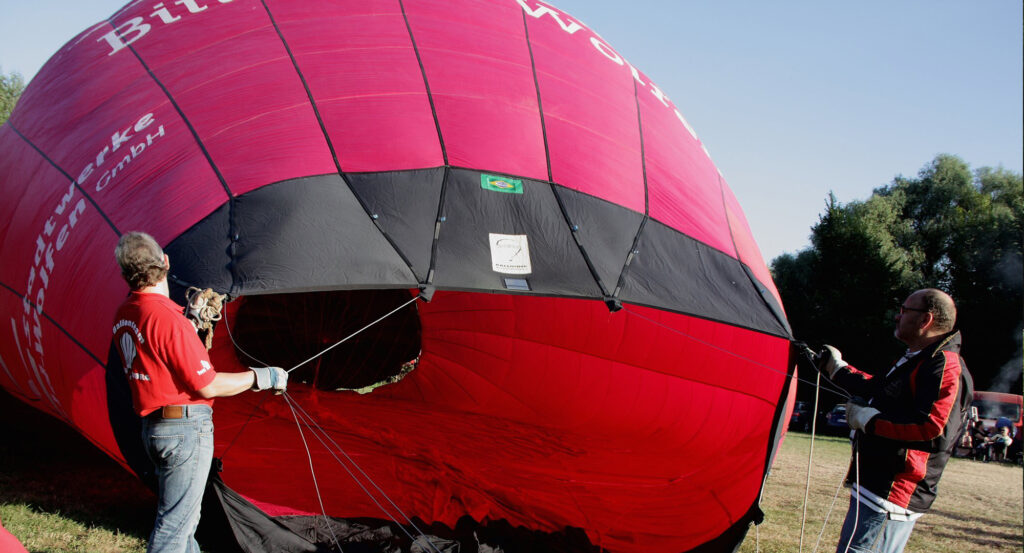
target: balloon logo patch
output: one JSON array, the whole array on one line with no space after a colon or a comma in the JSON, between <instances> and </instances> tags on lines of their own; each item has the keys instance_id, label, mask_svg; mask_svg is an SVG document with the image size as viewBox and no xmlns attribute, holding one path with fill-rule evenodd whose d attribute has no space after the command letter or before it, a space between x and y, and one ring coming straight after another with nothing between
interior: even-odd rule
<instances>
[{"instance_id":1,"label":"balloon logo patch","mask_svg":"<svg viewBox=\"0 0 1024 553\"><path fill-rule=\"evenodd\" d=\"M499 273L519 275L532 273L527 235L510 235L489 233L492 264L492 270Z\"/></svg>"},{"instance_id":2,"label":"balloon logo patch","mask_svg":"<svg viewBox=\"0 0 1024 553\"><path fill-rule=\"evenodd\" d=\"M481 186L483 189L500 192L516 194L523 194L523 188L522 181L517 179L512 179L485 174L481 174Z\"/></svg>"}]
</instances>

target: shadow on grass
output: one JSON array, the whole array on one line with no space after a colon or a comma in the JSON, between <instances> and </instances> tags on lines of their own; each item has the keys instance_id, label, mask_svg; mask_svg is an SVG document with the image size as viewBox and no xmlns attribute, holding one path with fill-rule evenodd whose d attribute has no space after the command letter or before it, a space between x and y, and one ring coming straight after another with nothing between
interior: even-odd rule
<instances>
[{"instance_id":1,"label":"shadow on grass","mask_svg":"<svg viewBox=\"0 0 1024 553\"><path fill-rule=\"evenodd\" d=\"M62 422L25 404L4 392L0 391L0 446L0 504L27 504L33 511L56 514L89 527L99 527L146 540L152 526L155 509L155 496L131 474L83 437Z\"/></svg>"},{"instance_id":2,"label":"shadow on grass","mask_svg":"<svg viewBox=\"0 0 1024 553\"><path fill-rule=\"evenodd\" d=\"M984 534L973 533L968 540L972 543L990 548L993 551L1012 551L1015 543L1019 544L1021 537L1020 535L1007 530L1007 532L988 532ZM963 535L956 532L935 528L930 531L933 537L942 540L946 540L952 543L961 542L965 539Z\"/></svg>"}]
</instances>

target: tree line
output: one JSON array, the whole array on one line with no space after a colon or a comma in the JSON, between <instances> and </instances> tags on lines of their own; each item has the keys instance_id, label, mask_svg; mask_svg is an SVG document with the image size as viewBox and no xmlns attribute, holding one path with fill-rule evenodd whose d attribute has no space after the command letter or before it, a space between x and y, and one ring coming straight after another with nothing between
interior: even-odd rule
<instances>
[{"instance_id":1,"label":"tree line","mask_svg":"<svg viewBox=\"0 0 1024 553\"><path fill-rule=\"evenodd\" d=\"M0 66L0 125L2 125L9 117L17 101L25 87L24 81L22 77L19 73L15 72L8 74L4 73Z\"/></svg>"},{"instance_id":2,"label":"tree line","mask_svg":"<svg viewBox=\"0 0 1024 553\"><path fill-rule=\"evenodd\" d=\"M963 356L979 390L993 389L1021 394L1023 365L1021 354L1024 313L1024 259L1024 185L1021 174L999 168L983 167L974 171L959 157L942 153L922 168L915 178L898 176L889 184L874 190L868 199L841 204L830 194L818 222L812 227L811 245L797 254L784 254L772 260L771 269L796 338L817 347L826 342L837 347L853 365L865 370L887 370L906 348L893 337L894 319L903 300L911 291L930 286L950 293L958 305L958 326L963 338ZM801 398L814 392L802 384Z\"/></svg>"}]
</instances>

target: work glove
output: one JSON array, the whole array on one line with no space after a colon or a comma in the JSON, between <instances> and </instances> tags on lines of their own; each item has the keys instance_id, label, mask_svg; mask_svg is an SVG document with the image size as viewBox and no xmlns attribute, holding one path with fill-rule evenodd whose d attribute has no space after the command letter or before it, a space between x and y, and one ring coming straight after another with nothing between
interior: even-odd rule
<instances>
[{"instance_id":1,"label":"work glove","mask_svg":"<svg viewBox=\"0 0 1024 553\"><path fill-rule=\"evenodd\" d=\"M251 367L250 369L254 372L255 376L254 384L251 390L258 391L272 389L279 395L285 391L287 387L288 373L279 367Z\"/></svg>"},{"instance_id":2,"label":"work glove","mask_svg":"<svg viewBox=\"0 0 1024 553\"><path fill-rule=\"evenodd\" d=\"M818 354L816 360L816 366L818 370L824 373L831 379L839 369L848 366L848 363L843 360L840 351L834 347L826 344Z\"/></svg>"},{"instance_id":3,"label":"work glove","mask_svg":"<svg viewBox=\"0 0 1024 553\"><path fill-rule=\"evenodd\" d=\"M847 415L847 423L853 429L865 432L869 423L880 411L872 407L865 405L858 401L852 399L846 403Z\"/></svg>"}]
</instances>

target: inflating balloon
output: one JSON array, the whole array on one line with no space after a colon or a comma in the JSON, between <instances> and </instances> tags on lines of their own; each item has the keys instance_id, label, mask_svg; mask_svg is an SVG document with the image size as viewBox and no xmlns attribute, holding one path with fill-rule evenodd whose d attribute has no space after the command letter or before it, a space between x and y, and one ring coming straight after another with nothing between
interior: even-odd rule
<instances>
[{"instance_id":1,"label":"inflating balloon","mask_svg":"<svg viewBox=\"0 0 1024 553\"><path fill-rule=\"evenodd\" d=\"M216 452L224 467L213 486L234 536L251 551L261 539L282 551L309 551L343 538L322 517L361 522L406 545L428 533L463 545L519 548L624 552L732 551L759 514L758 496L783 430L785 401L793 381L789 329L777 293L736 199L693 131L666 93L579 20L537 0L190 1L134 2L64 45L31 82L0 134L1 383L18 398L67 422L143 479L147 477L118 355L111 356L113 313L127 291L112 254L119 235L132 229L151 233L170 255L172 291L180 303L187 287L211 288L229 299L210 351L219 372L259 363L295 368L286 397L246 395L216 401Z\"/></svg>"}]
</instances>

